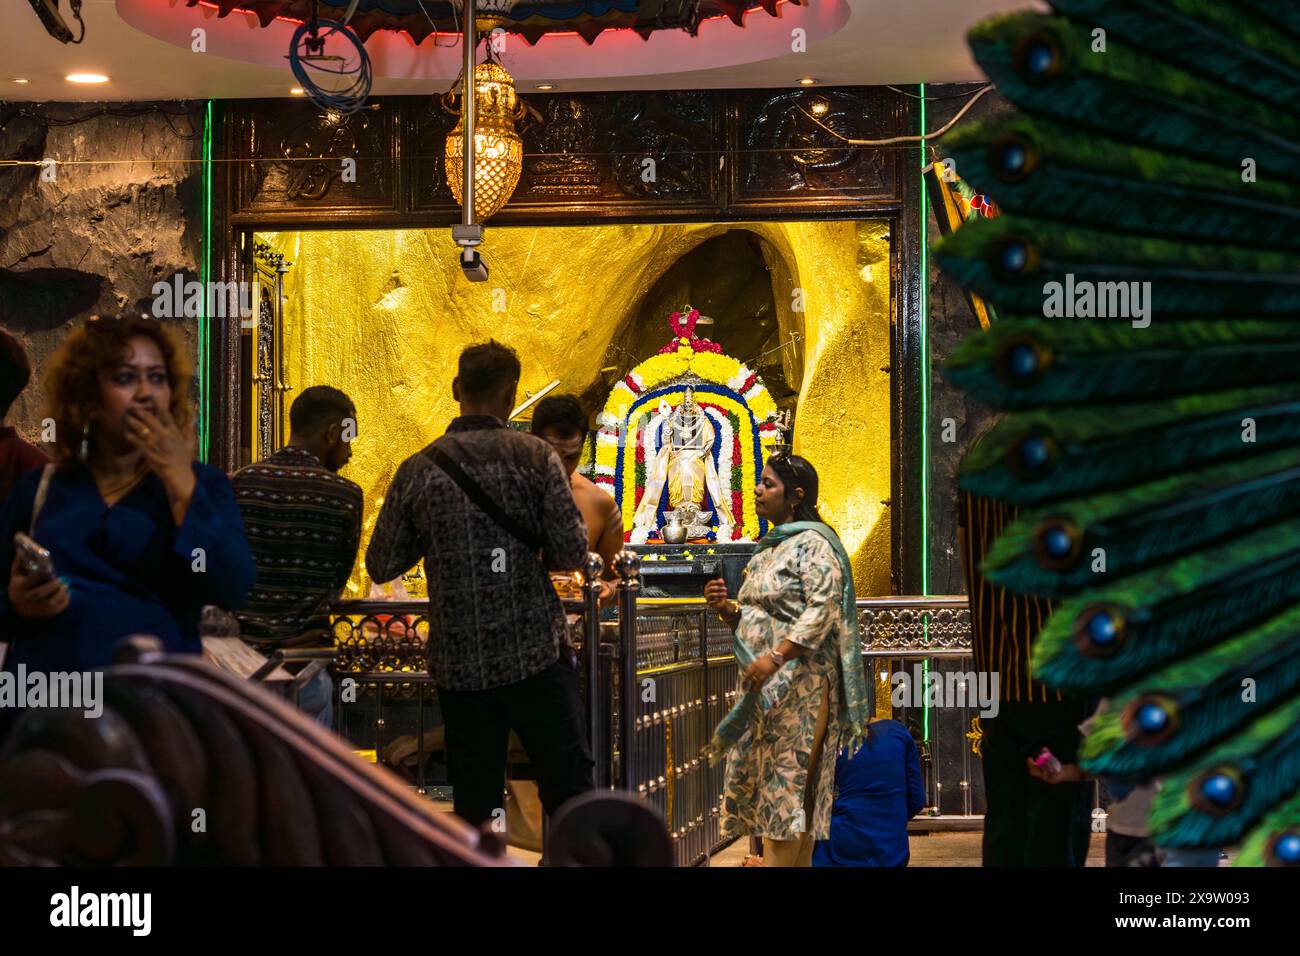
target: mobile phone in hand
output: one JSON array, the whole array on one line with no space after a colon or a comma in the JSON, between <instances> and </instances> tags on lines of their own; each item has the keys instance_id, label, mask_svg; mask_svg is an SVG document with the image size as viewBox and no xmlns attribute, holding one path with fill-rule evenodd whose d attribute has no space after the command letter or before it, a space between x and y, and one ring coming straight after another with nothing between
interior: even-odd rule
<instances>
[{"instance_id":1,"label":"mobile phone in hand","mask_svg":"<svg viewBox=\"0 0 1300 956\"><path fill-rule=\"evenodd\" d=\"M1043 748L1037 757L1033 758L1033 763L1038 767L1046 771L1048 774L1055 775L1060 773L1062 769L1062 765L1058 758L1047 748Z\"/></svg>"},{"instance_id":2,"label":"mobile phone in hand","mask_svg":"<svg viewBox=\"0 0 1300 956\"><path fill-rule=\"evenodd\" d=\"M37 575L41 581L52 580L56 575L50 552L23 532L17 532L14 536L14 542L20 565L25 575Z\"/></svg>"}]
</instances>

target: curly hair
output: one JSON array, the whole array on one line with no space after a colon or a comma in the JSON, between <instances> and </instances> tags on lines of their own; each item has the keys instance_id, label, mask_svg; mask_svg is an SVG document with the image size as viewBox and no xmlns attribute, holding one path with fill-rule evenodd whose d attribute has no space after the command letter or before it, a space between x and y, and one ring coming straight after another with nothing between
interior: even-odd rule
<instances>
[{"instance_id":1,"label":"curly hair","mask_svg":"<svg viewBox=\"0 0 1300 956\"><path fill-rule=\"evenodd\" d=\"M99 405L102 374L125 359L131 339L138 337L148 338L156 344L163 358L172 392L169 411L177 426L184 430L193 418L189 393L191 367L175 334L152 319L132 317L112 318L92 317L81 327L73 331L58 348L45 374L46 415L56 423L55 459L61 467L78 460L83 431Z\"/></svg>"}]
</instances>

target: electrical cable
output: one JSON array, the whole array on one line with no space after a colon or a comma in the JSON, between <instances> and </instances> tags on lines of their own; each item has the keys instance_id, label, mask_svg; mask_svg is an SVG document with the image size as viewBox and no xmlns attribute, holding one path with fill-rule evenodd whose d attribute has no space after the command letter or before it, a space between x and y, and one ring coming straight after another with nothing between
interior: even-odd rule
<instances>
[{"instance_id":1,"label":"electrical cable","mask_svg":"<svg viewBox=\"0 0 1300 956\"><path fill-rule=\"evenodd\" d=\"M849 145L854 147L869 146L880 146L901 143L910 143L923 142L927 139L941 137L953 127L974 105L982 97L995 88L990 84L972 95L970 99L954 117L939 130L921 135L899 136L876 140L860 140L847 137L823 123L801 106L801 112L816 124L829 133Z\"/></svg>"},{"instance_id":2,"label":"electrical cable","mask_svg":"<svg viewBox=\"0 0 1300 956\"><path fill-rule=\"evenodd\" d=\"M71 0L70 4L71 14L77 21L81 28L80 35L74 40L67 41L73 44L80 44L84 40L86 32L86 25L81 15L82 0Z\"/></svg>"},{"instance_id":3,"label":"electrical cable","mask_svg":"<svg viewBox=\"0 0 1300 956\"><path fill-rule=\"evenodd\" d=\"M972 90L944 96L928 97L924 97L890 85L885 85L885 88L900 94L911 98L928 102L936 102L954 99L961 99L966 97L975 95L979 90ZM993 84L980 84L982 89Z\"/></svg>"},{"instance_id":4,"label":"electrical cable","mask_svg":"<svg viewBox=\"0 0 1300 956\"><path fill-rule=\"evenodd\" d=\"M418 5L433 28L434 47L454 48L460 40L460 31L457 9L457 5L454 1L450 3L455 31L452 42L444 47L438 43L439 29L437 24L425 8L423 0L417 0Z\"/></svg>"},{"instance_id":5,"label":"electrical cable","mask_svg":"<svg viewBox=\"0 0 1300 956\"><path fill-rule=\"evenodd\" d=\"M293 34L288 57L293 75L303 90L322 111L333 111L343 116L348 116L363 108L370 94L372 83L371 61L364 45L352 30L337 21L326 19L314 20L300 25ZM330 57L343 63L338 69L331 69L314 62L314 58L323 58L324 43L333 36L341 36L352 44L357 54L355 65L345 57ZM347 85L335 90L327 89L316 83L309 72L308 68L338 77L354 77ZM327 32L319 33L321 27L327 28ZM305 53L299 52L300 43Z\"/></svg>"},{"instance_id":6,"label":"electrical cable","mask_svg":"<svg viewBox=\"0 0 1300 956\"><path fill-rule=\"evenodd\" d=\"M27 107L20 107L0 125L0 131L14 118L24 118L46 127L63 127L75 125L104 116L135 118L156 113L168 117L188 117L193 125L194 112L184 109L173 110L154 105L137 107L111 106L97 107L84 115L70 118L54 118ZM196 131L193 135L179 134L183 139L197 139L199 135Z\"/></svg>"},{"instance_id":7,"label":"electrical cable","mask_svg":"<svg viewBox=\"0 0 1300 956\"><path fill-rule=\"evenodd\" d=\"M849 152L859 147L850 143L842 146L766 147L762 148L694 150L688 154L692 157L771 157L805 154L812 148L820 153ZM210 161L213 165L256 166L262 164L273 166L289 163L324 162L338 161L339 155L304 155L291 158L268 156L247 156L228 158L214 158ZM526 161L542 158L572 159L576 157L596 159L609 158L625 160L630 154L625 150L617 151L588 151L524 152L523 157ZM128 165L141 163L162 162L173 164L199 164L201 160L174 159L160 160L150 157L143 157L96 160L58 160L60 166ZM12 160L0 159L0 167L17 166L41 166L43 160ZM412 160L436 162L444 157L442 153L420 153L405 154ZM385 155L358 154L352 157L359 161L384 163L391 158ZM889 145L871 148L912 151L916 146ZM668 155L686 155L675 152Z\"/></svg>"}]
</instances>

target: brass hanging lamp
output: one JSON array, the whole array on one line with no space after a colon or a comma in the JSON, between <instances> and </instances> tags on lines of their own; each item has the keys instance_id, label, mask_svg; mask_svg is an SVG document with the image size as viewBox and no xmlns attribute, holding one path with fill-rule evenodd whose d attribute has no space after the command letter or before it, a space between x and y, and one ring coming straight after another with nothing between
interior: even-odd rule
<instances>
[{"instance_id":1,"label":"brass hanging lamp","mask_svg":"<svg viewBox=\"0 0 1300 956\"><path fill-rule=\"evenodd\" d=\"M523 145L515 124L524 116L524 105L517 95L514 79L494 56L493 44L486 44L486 59L474 67L473 142L473 218L480 223L498 212L508 201L519 183L523 162ZM449 185L457 202L463 204L464 154L466 138L464 134L465 110L454 105L455 95L463 85L463 73L460 81L443 98L444 107L458 118L456 126L447 136L445 146L445 166ZM501 21L485 17L485 25L490 27Z\"/></svg>"}]
</instances>

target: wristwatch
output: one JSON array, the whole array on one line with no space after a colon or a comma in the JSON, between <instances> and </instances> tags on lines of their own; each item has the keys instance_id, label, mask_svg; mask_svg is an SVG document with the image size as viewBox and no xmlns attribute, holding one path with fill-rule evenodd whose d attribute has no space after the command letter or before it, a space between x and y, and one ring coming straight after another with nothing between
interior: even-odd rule
<instances>
[{"instance_id":1,"label":"wristwatch","mask_svg":"<svg viewBox=\"0 0 1300 956\"><path fill-rule=\"evenodd\" d=\"M782 666L785 662L785 657L778 650L774 650L768 653L778 668Z\"/></svg>"}]
</instances>

